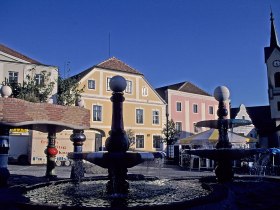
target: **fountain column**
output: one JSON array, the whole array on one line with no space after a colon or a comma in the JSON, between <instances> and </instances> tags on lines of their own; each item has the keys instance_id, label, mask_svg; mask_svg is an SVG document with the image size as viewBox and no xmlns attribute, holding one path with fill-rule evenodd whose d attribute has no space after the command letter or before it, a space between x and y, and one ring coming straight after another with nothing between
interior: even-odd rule
<instances>
[{"instance_id":1,"label":"fountain column","mask_svg":"<svg viewBox=\"0 0 280 210\"><path fill-rule=\"evenodd\" d=\"M55 126L48 126L48 143L47 148L45 152L47 157L47 165L46 172L45 176L50 179L55 178L57 177L55 171L55 165L56 167L55 159L58 152L57 148L55 147L56 139L56 131Z\"/></svg>"},{"instance_id":2,"label":"fountain column","mask_svg":"<svg viewBox=\"0 0 280 210\"><path fill-rule=\"evenodd\" d=\"M9 128L5 126L4 126L0 128L0 187L5 187L7 184L8 179L10 175L8 168L7 169L8 164L8 160L9 142Z\"/></svg>"},{"instance_id":3,"label":"fountain column","mask_svg":"<svg viewBox=\"0 0 280 210\"><path fill-rule=\"evenodd\" d=\"M108 169L109 182L107 184L107 192L110 194L127 194L129 185L126 180L127 176L127 168L124 163L118 161L114 161L114 156L118 158L124 156L129 147L129 143L125 130L124 132L123 117L123 102L125 99L123 96L123 92L126 87L126 81L123 77L119 76L114 76L110 82L110 87L113 92L111 97L112 105L112 121L111 130L109 133L110 135L105 142L105 146L108 152L108 156L113 161L109 164Z\"/></svg>"},{"instance_id":4,"label":"fountain column","mask_svg":"<svg viewBox=\"0 0 280 210\"><path fill-rule=\"evenodd\" d=\"M219 136L218 141L216 145L216 149L222 149L227 148L227 149L232 147L231 143L229 142L228 133L228 129L229 127L227 117L228 113L225 102L229 97L229 90L224 86L220 86L215 89L214 94L215 99L219 102L219 106L217 111L218 119L217 123L218 123ZM217 161L217 167L216 165L215 171L217 178L219 182L225 182L230 181L232 180L234 175L232 167L232 160L228 159L221 159Z\"/></svg>"},{"instance_id":5,"label":"fountain column","mask_svg":"<svg viewBox=\"0 0 280 210\"><path fill-rule=\"evenodd\" d=\"M70 139L73 143L74 148L74 152L78 153L82 153L83 149L82 150L83 143L86 139L86 137L83 130L73 130L73 134L70 137ZM84 177L83 161L82 158L75 158L72 166L70 178L74 179L75 180L79 180Z\"/></svg>"}]
</instances>

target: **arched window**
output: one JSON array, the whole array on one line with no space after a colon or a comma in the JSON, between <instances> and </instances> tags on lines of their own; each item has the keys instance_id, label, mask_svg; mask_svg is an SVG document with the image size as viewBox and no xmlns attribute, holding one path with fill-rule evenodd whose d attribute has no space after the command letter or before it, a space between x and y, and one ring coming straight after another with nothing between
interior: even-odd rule
<instances>
[{"instance_id":1,"label":"arched window","mask_svg":"<svg viewBox=\"0 0 280 210\"><path fill-rule=\"evenodd\" d=\"M280 72L278 72L274 74L275 86L276 87L280 87Z\"/></svg>"}]
</instances>

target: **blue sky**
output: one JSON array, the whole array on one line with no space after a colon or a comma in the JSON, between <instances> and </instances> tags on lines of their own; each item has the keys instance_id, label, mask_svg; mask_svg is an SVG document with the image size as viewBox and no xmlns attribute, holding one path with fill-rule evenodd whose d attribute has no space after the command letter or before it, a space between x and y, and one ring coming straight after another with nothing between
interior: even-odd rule
<instances>
[{"instance_id":1,"label":"blue sky","mask_svg":"<svg viewBox=\"0 0 280 210\"><path fill-rule=\"evenodd\" d=\"M274 13L276 29L280 34L280 0L274 0L134 0L0 0L0 43L5 45L45 64L58 66L63 73L67 61L72 75L78 73L109 58L109 32L110 34L110 56L114 56L123 61L144 74L146 78L154 88L183 81L189 81L208 92L212 94L216 86L225 85L230 89L232 106L236 107L243 103L247 106L268 105L266 67L264 61L263 48L269 45L270 31L270 5Z\"/></svg>"}]
</instances>

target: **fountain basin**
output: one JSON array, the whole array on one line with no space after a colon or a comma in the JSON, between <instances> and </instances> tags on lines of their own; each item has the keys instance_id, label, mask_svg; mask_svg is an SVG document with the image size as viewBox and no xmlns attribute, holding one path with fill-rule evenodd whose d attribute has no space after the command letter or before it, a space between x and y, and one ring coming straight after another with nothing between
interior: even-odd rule
<instances>
[{"instance_id":1,"label":"fountain basin","mask_svg":"<svg viewBox=\"0 0 280 210\"><path fill-rule=\"evenodd\" d=\"M67 180L45 183L28 187L25 191L24 196L29 199L29 201L20 203L20 208L29 209L102 209L106 208L115 209L121 209L125 208L134 209L169 209L173 207L182 208L187 208L208 203L224 200L227 193L225 188L220 186L214 190L211 186L202 183L197 179L164 179L160 180L155 178L147 180L130 180L130 187L128 196L124 199L108 197L105 184L108 180L104 177L95 178L85 179L78 184Z\"/></svg>"},{"instance_id":2,"label":"fountain basin","mask_svg":"<svg viewBox=\"0 0 280 210\"><path fill-rule=\"evenodd\" d=\"M123 152L110 152L104 151L106 152L84 152L80 153L76 152L70 153L69 152L68 157L75 160L76 159L83 159L87 161L95 164L99 166L104 168L108 168L111 166L120 166L126 168L130 168L135 166L145 161L151 161L155 159L156 158L164 158L164 154L160 152L129 152L131 151Z\"/></svg>"},{"instance_id":3,"label":"fountain basin","mask_svg":"<svg viewBox=\"0 0 280 210\"><path fill-rule=\"evenodd\" d=\"M254 155L258 153L262 153L266 150L262 149L244 149L226 148L221 148L217 149L203 149L189 150L185 150L185 151L187 154L196 155L200 157L218 161L229 160L237 160Z\"/></svg>"}]
</instances>

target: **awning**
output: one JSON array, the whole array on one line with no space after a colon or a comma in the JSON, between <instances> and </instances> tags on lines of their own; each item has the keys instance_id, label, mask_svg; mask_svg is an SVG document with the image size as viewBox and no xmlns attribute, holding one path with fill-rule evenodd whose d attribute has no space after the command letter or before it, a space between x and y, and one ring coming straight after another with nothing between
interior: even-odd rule
<instances>
[{"instance_id":1,"label":"awning","mask_svg":"<svg viewBox=\"0 0 280 210\"><path fill-rule=\"evenodd\" d=\"M178 140L178 144L183 145L199 145L216 144L218 140L219 136L219 134L218 129L212 129L205 131L188 137L186 138L180 139ZM228 132L229 141L232 143L254 143L258 142L258 140L254 138L248 137L243 136L229 131Z\"/></svg>"}]
</instances>

